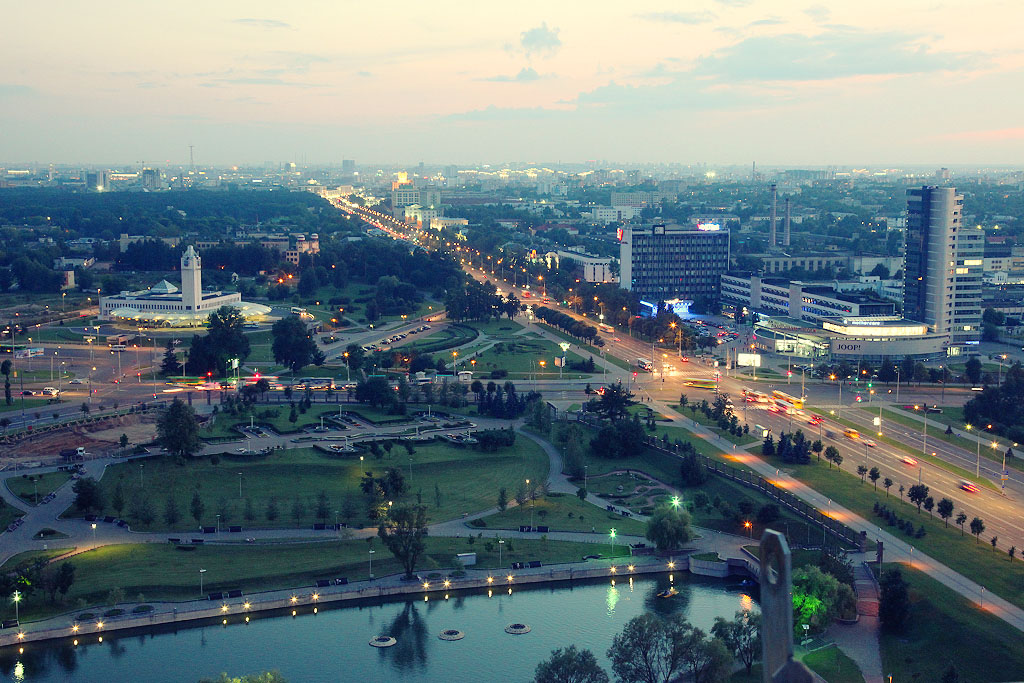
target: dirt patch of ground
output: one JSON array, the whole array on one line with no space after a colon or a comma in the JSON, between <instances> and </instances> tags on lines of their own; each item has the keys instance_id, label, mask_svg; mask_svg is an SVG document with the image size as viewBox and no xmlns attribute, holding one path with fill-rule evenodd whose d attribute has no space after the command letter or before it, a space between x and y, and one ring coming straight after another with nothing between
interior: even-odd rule
<instances>
[{"instance_id":1,"label":"dirt patch of ground","mask_svg":"<svg viewBox=\"0 0 1024 683\"><path fill-rule=\"evenodd\" d=\"M155 417L134 415L127 415L121 417L46 433L24 439L14 445L3 447L0 451L0 456L18 461L35 461L57 457L62 449L85 447L88 453L99 455L118 448L121 434L127 434L131 444L144 443L152 440L156 430Z\"/></svg>"}]
</instances>

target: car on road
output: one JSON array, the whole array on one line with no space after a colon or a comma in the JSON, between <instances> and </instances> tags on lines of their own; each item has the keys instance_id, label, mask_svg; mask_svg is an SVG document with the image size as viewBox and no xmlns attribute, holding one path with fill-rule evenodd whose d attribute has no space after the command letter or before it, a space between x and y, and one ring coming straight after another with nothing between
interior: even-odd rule
<instances>
[{"instance_id":1,"label":"car on road","mask_svg":"<svg viewBox=\"0 0 1024 683\"><path fill-rule=\"evenodd\" d=\"M21 393L22 396L33 396L34 394L35 393L31 390L23 390Z\"/></svg>"},{"instance_id":2,"label":"car on road","mask_svg":"<svg viewBox=\"0 0 1024 683\"><path fill-rule=\"evenodd\" d=\"M959 487L963 490L967 492L976 493L979 489L977 485L972 482L965 480L961 480Z\"/></svg>"},{"instance_id":3,"label":"car on road","mask_svg":"<svg viewBox=\"0 0 1024 683\"><path fill-rule=\"evenodd\" d=\"M83 380L77 378L70 380L69 384L75 385L79 385L84 384L84 380Z\"/></svg>"},{"instance_id":4,"label":"car on road","mask_svg":"<svg viewBox=\"0 0 1024 683\"><path fill-rule=\"evenodd\" d=\"M918 461L912 457L908 455L904 455L901 459L903 463L912 466L917 466Z\"/></svg>"},{"instance_id":5,"label":"car on road","mask_svg":"<svg viewBox=\"0 0 1024 683\"><path fill-rule=\"evenodd\" d=\"M876 443L872 440L865 440L865 445L872 448L876 447Z\"/></svg>"}]
</instances>

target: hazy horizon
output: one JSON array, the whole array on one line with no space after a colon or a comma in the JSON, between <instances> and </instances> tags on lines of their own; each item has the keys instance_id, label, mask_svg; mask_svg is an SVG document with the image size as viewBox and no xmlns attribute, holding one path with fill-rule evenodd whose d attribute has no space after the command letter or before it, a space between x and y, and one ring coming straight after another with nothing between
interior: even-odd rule
<instances>
[{"instance_id":1,"label":"hazy horizon","mask_svg":"<svg viewBox=\"0 0 1024 683\"><path fill-rule=\"evenodd\" d=\"M1024 19L1024 5L1000 0L936 4L928 0L832 6L812 1L780 5L762 0L711 0L683 7L673 3L469 5L452 1L382 6L253 2L160 6L116 0L102 5L78 3L60 8L27 4L7 7L2 56L8 70L0 79L0 156L10 162L187 164L189 145L194 145L197 165L252 165L290 161L315 165L348 159L379 164L484 164L490 159L546 159L549 164L605 159L622 163L669 163L775 167L841 165L878 167L939 166L993 167L1020 163L1024 146L1022 69L1024 58L1015 29Z\"/></svg>"}]
</instances>

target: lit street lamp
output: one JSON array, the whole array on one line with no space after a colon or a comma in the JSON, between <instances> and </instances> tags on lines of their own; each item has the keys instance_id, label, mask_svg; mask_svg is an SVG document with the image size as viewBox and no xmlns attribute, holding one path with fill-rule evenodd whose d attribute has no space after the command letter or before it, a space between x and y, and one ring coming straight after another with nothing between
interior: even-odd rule
<instances>
[{"instance_id":1,"label":"lit street lamp","mask_svg":"<svg viewBox=\"0 0 1024 683\"><path fill-rule=\"evenodd\" d=\"M616 528L611 528L609 535L610 537L611 553L614 558L614 543L616 536Z\"/></svg>"},{"instance_id":2,"label":"lit street lamp","mask_svg":"<svg viewBox=\"0 0 1024 683\"><path fill-rule=\"evenodd\" d=\"M203 576L207 570L203 569L199 569L200 579L200 598L203 594Z\"/></svg>"}]
</instances>

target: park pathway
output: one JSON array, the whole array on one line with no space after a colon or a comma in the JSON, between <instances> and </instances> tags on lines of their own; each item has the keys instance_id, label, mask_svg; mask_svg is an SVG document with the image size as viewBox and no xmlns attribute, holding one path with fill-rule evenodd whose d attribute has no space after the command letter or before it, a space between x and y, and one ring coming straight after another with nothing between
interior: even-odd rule
<instances>
[{"instance_id":1,"label":"park pathway","mask_svg":"<svg viewBox=\"0 0 1024 683\"><path fill-rule=\"evenodd\" d=\"M883 673L880 653L878 607L879 603L878 586L865 562L856 562L854 569L854 581L857 600L858 621L854 624L848 625L836 623L829 629L829 635L843 652L857 663L864 677L866 683L883 683Z\"/></svg>"}]
</instances>

